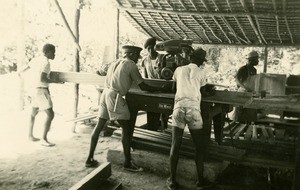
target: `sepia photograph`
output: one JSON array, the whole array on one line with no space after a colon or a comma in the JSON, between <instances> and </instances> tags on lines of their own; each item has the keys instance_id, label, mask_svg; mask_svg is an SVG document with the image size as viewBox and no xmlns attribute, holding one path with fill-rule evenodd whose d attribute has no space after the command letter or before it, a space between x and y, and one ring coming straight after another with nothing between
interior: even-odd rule
<instances>
[{"instance_id":1,"label":"sepia photograph","mask_svg":"<svg viewBox=\"0 0 300 190\"><path fill-rule=\"evenodd\" d=\"M1 0L0 45L0 190L300 190L300 0L8 0Z\"/></svg>"}]
</instances>

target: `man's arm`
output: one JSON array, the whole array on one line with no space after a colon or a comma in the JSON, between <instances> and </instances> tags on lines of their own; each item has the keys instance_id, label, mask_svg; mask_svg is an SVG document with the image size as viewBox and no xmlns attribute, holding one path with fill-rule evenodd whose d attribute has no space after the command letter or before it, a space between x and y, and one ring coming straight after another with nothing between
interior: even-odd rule
<instances>
[{"instance_id":1,"label":"man's arm","mask_svg":"<svg viewBox=\"0 0 300 190\"><path fill-rule=\"evenodd\" d=\"M40 81L44 83L62 83L64 82L54 81L56 80L51 80L48 76L48 74L44 72L42 72L40 77Z\"/></svg>"},{"instance_id":2,"label":"man's arm","mask_svg":"<svg viewBox=\"0 0 300 190\"><path fill-rule=\"evenodd\" d=\"M251 92L251 89L249 88L245 85L244 84L238 77L235 77L235 82L236 80L237 85L245 89L249 92Z\"/></svg>"}]
</instances>

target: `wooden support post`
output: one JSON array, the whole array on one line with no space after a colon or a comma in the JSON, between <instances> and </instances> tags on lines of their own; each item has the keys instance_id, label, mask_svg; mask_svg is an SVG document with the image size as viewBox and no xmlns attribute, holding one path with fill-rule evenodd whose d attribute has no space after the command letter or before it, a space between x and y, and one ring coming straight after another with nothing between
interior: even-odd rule
<instances>
[{"instance_id":1,"label":"wooden support post","mask_svg":"<svg viewBox=\"0 0 300 190\"><path fill-rule=\"evenodd\" d=\"M268 48L269 47L265 46L264 53L264 62L263 73L266 73L267 71L268 56Z\"/></svg>"},{"instance_id":2,"label":"wooden support post","mask_svg":"<svg viewBox=\"0 0 300 190\"><path fill-rule=\"evenodd\" d=\"M19 13L18 17L19 21L18 32L17 54L18 54L17 59L17 68L18 70L24 67L25 57L25 35L24 30L25 32L24 25L24 2L23 0L19 0L18 3L18 7ZM19 110L23 110L24 104L24 82L23 78L20 78L19 83Z\"/></svg>"},{"instance_id":3,"label":"wooden support post","mask_svg":"<svg viewBox=\"0 0 300 190\"><path fill-rule=\"evenodd\" d=\"M99 188L99 184L103 183L107 178L111 176L111 163L109 162L107 162L102 164L85 177L72 187L68 190L82 190L97 189Z\"/></svg>"}]
</instances>

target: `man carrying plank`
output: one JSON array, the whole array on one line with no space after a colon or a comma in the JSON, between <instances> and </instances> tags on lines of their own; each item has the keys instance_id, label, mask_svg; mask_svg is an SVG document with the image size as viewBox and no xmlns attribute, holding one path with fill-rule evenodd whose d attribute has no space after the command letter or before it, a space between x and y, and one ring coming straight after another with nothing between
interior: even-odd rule
<instances>
[{"instance_id":1,"label":"man carrying plank","mask_svg":"<svg viewBox=\"0 0 300 190\"><path fill-rule=\"evenodd\" d=\"M39 139L33 136L33 129L35 121L37 114L41 111L45 112L46 116L46 120L44 122L44 129L43 136L41 141L41 145L49 147L56 145L50 142L49 143L47 136L50 129L51 123L54 117L53 106L49 90L49 83L62 83L51 79L49 77L51 71L50 66L49 59L53 60L55 57L55 46L51 44L45 44L43 47L43 56L38 57L33 59L27 66L19 72L23 72L30 69L33 80L32 87L33 85L32 100L31 104L32 108L29 123L29 140L34 141L39 141Z\"/></svg>"},{"instance_id":2,"label":"man carrying plank","mask_svg":"<svg viewBox=\"0 0 300 190\"><path fill-rule=\"evenodd\" d=\"M91 142L88 156L84 166L89 167L95 167L99 164L94 158L94 152L98 142L99 135L103 128L107 120L116 120L120 125L122 129L122 142L125 159L123 167L127 170L136 172L144 170L137 166L132 162L131 157L130 148L131 150L131 140L133 135L134 129L134 124L130 125L130 114L128 106L124 98L122 98L126 95L132 84L134 82L143 90L152 92L164 90L164 88L156 87L147 85L144 81L140 73L136 64L141 57L140 52L142 48L135 46L129 46L127 45L122 47L124 54L123 58L111 64L107 72L105 80L105 87L100 99L99 112L98 117L98 121L94 130L91 137Z\"/></svg>"}]
</instances>

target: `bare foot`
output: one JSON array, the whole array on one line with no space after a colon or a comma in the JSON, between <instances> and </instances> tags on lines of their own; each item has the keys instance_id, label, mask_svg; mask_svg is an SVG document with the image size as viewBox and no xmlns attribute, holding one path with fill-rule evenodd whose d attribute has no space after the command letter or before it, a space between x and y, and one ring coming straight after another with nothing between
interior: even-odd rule
<instances>
[{"instance_id":1,"label":"bare foot","mask_svg":"<svg viewBox=\"0 0 300 190\"><path fill-rule=\"evenodd\" d=\"M51 147L56 145L53 143L48 142L50 141L42 140L41 143L42 146Z\"/></svg>"},{"instance_id":2,"label":"bare foot","mask_svg":"<svg viewBox=\"0 0 300 190\"><path fill-rule=\"evenodd\" d=\"M29 136L29 140L35 142L40 140L40 139L33 136Z\"/></svg>"}]
</instances>

